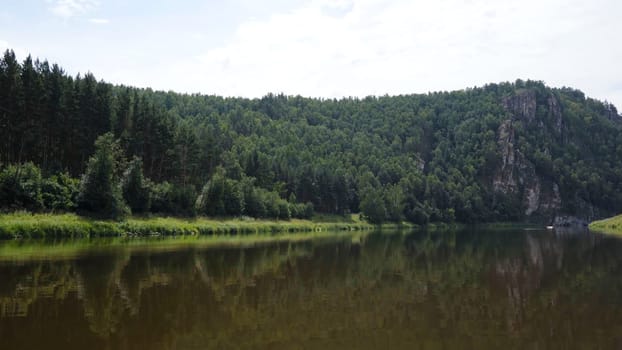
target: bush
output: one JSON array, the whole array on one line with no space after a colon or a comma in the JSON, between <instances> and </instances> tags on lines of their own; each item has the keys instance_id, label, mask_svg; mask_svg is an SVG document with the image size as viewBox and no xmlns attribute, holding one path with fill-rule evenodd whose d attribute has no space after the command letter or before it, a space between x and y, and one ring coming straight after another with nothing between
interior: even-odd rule
<instances>
[{"instance_id":1,"label":"bush","mask_svg":"<svg viewBox=\"0 0 622 350\"><path fill-rule=\"evenodd\" d=\"M227 178L225 168L218 167L212 177L203 188L197 200L196 207L199 213L211 216L238 216L245 213L245 193L248 189L248 183L246 182Z\"/></svg>"},{"instance_id":2,"label":"bush","mask_svg":"<svg viewBox=\"0 0 622 350\"><path fill-rule=\"evenodd\" d=\"M280 198L277 193L265 191L265 195L263 196L264 202L266 207L267 217L274 218L278 218L280 213L279 206L279 202Z\"/></svg>"},{"instance_id":3,"label":"bush","mask_svg":"<svg viewBox=\"0 0 622 350\"><path fill-rule=\"evenodd\" d=\"M36 211L43 208L43 201L41 189L42 182L41 171L37 166L30 162L19 165L10 165L0 172L0 207L6 209L12 210L25 209L32 211Z\"/></svg>"},{"instance_id":4,"label":"bush","mask_svg":"<svg viewBox=\"0 0 622 350\"><path fill-rule=\"evenodd\" d=\"M62 173L43 180L42 185L42 196L43 204L46 209L57 211L71 211L75 209L78 195L79 193L79 180L72 178L66 173Z\"/></svg>"},{"instance_id":5,"label":"bush","mask_svg":"<svg viewBox=\"0 0 622 350\"><path fill-rule=\"evenodd\" d=\"M290 205L291 217L295 218L304 219L311 219L314 213L313 204L308 202L309 203L291 203L290 201Z\"/></svg>"},{"instance_id":6,"label":"bush","mask_svg":"<svg viewBox=\"0 0 622 350\"><path fill-rule=\"evenodd\" d=\"M309 218L313 215L313 205L309 204L296 204L281 198L277 192L255 187L255 179L251 177L243 177L239 180L227 178L224 168L218 167L209 181L203 188L196 202L196 207L199 213L210 216L234 216L245 215L257 218L272 218L288 220L292 217ZM295 200L295 196L290 196L290 199Z\"/></svg>"},{"instance_id":7,"label":"bush","mask_svg":"<svg viewBox=\"0 0 622 350\"><path fill-rule=\"evenodd\" d=\"M291 219L290 205L287 201L283 199L279 199L278 202L279 214L277 218L283 220L287 220Z\"/></svg>"},{"instance_id":8,"label":"bush","mask_svg":"<svg viewBox=\"0 0 622 350\"><path fill-rule=\"evenodd\" d=\"M263 198L263 194L261 190L253 187L249 189L244 191L245 211L246 215L258 218L262 218L267 216L267 210L265 202Z\"/></svg>"}]
</instances>

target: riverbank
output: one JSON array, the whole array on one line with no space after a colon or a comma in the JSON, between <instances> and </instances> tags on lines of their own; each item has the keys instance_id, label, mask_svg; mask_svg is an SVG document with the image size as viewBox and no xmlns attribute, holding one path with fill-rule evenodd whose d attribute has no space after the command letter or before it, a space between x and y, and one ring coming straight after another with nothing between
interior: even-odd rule
<instances>
[{"instance_id":1,"label":"riverbank","mask_svg":"<svg viewBox=\"0 0 622 350\"><path fill-rule=\"evenodd\" d=\"M369 230L359 230L357 231L324 231L300 233L287 233L267 234L263 233L249 234L223 234L207 236L203 235L163 236L128 236L76 238L32 239L12 239L0 240L0 261L25 261L36 259L56 260L69 259L88 254L132 254L140 252L156 253L190 248L199 249L242 248L285 243L296 243L309 242L320 243L342 241L346 240L355 244L359 243L368 235L375 231ZM401 231L394 230L389 233L397 233Z\"/></svg>"},{"instance_id":2,"label":"riverbank","mask_svg":"<svg viewBox=\"0 0 622 350\"><path fill-rule=\"evenodd\" d=\"M622 215L618 215L613 217L601 220L595 221L589 224L589 228L591 231L595 231L610 234L622 235Z\"/></svg>"},{"instance_id":3,"label":"riverbank","mask_svg":"<svg viewBox=\"0 0 622 350\"><path fill-rule=\"evenodd\" d=\"M120 221L108 221L96 220L72 214L45 214L14 213L0 215L0 238L13 238L84 237L137 236L160 235L164 236L193 235L244 234L267 233L300 232L371 230L377 227L358 219L358 215L354 215L331 219L327 221L303 220L294 219L285 221L265 220L246 218L231 218L223 219L199 217L195 218L149 217L133 217Z\"/></svg>"}]
</instances>

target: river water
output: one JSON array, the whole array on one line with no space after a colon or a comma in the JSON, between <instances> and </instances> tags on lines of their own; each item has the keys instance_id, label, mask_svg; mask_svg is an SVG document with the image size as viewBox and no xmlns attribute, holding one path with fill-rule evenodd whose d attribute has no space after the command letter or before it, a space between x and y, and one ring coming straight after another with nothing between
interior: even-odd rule
<instances>
[{"instance_id":1,"label":"river water","mask_svg":"<svg viewBox=\"0 0 622 350\"><path fill-rule=\"evenodd\" d=\"M306 241L235 245L171 244L169 240L118 240L113 243L96 240L46 242L0 242L0 349L434 349L479 349L622 348L622 240L597 234L513 229L487 230L473 228L458 232L401 232L358 234L342 233Z\"/></svg>"}]
</instances>

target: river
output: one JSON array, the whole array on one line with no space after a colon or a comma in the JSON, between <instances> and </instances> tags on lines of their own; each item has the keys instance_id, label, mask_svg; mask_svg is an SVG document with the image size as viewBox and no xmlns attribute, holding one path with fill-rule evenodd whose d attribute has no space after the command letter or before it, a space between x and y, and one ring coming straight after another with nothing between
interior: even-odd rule
<instances>
[{"instance_id":1,"label":"river","mask_svg":"<svg viewBox=\"0 0 622 350\"><path fill-rule=\"evenodd\" d=\"M0 349L7 349L444 349L483 349L616 348L622 346L622 239L584 232L575 233L538 230L472 228L454 232L389 232L355 233L342 232L301 241L232 245L210 245L198 240L175 244L175 239L118 239L113 242L98 239L48 242L16 241L0 242Z\"/></svg>"}]
</instances>

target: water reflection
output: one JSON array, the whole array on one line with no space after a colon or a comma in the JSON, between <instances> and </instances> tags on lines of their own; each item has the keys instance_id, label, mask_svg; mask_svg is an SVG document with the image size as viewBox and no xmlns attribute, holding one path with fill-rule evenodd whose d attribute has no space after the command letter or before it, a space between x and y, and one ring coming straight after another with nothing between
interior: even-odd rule
<instances>
[{"instance_id":1,"label":"water reflection","mask_svg":"<svg viewBox=\"0 0 622 350\"><path fill-rule=\"evenodd\" d=\"M440 348L613 348L622 345L622 285L620 275L622 264L622 240L586 233L562 233L527 231L492 231L470 230L465 232L394 234L372 234L351 239L323 242L278 243L260 247L207 249L186 247L170 251L156 252L120 248L69 259L5 261L0 263L0 341L3 349L67 348L116 349L158 349L239 348L243 349Z\"/></svg>"}]
</instances>

